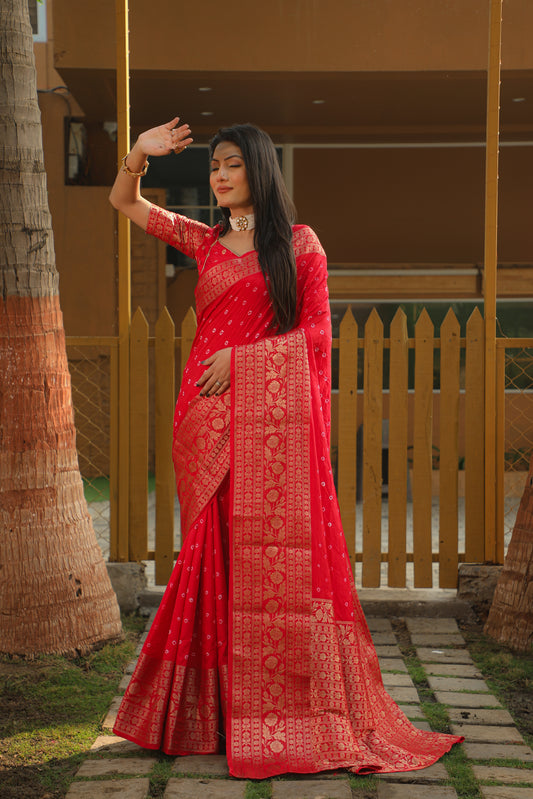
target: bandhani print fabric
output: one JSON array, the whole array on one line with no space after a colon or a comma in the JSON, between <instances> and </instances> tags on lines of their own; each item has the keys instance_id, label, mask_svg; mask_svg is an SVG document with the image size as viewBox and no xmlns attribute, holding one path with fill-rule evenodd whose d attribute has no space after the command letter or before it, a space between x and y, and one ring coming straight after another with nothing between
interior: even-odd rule
<instances>
[{"instance_id":1,"label":"bandhani print fabric","mask_svg":"<svg viewBox=\"0 0 533 799\"><path fill-rule=\"evenodd\" d=\"M273 335L271 303L255 250L238 257L219 240L220 231L152 206L147 231L196 258L200 272L196 295L198 326L175 411L173 452L182 523L182 549L117 716L114 732L147 748L175 755L216 753L225 749L232 776L259 779L283 773L307 773L344 768L356 773L409 771L429 767L461 737L417 730L384 690L377 658L357 596L340 519L329 457L331 332L325 254L315 233L305 225L293 227L299 309L297 325L287 335ZM232 347L231 388L219 397L200 398L196 382L205 369L200 362L223 347Z\"/></svg>"}]
</instances>

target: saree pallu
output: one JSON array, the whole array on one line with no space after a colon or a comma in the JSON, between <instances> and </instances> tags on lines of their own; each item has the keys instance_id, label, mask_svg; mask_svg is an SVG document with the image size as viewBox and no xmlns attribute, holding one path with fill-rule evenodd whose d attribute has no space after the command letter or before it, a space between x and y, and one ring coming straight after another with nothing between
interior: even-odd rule
<instances>
[{"instance_id":1,"label":"saree pallu","mask_svg":"<svg viewBox=\"0 0 533 799\"><path fill-rule=\"evenodd\" d=\"M376 654L355 590L332 477L325 431L321 421L314 359L310 357L306 333L300 330L278 339L268 339L253 347L236 348L232 388L232 478L230 636L227 748L230 771L235 776L260 778L286 772L313 772L342 767L355 772L405 771L427 767L462 738L417 730L384 690Z\"/></svg>"},{"instance_id":2,"label":"saree pallu","mask_svg":"<svg viewBox=\"0 0 533 799\"><path fill-rule=\"evenodd\" d=\"M361 773L417 770L432 764L461 737L416 730L384 690L376 653L357 597L339 513L329 457L329 362L330 340L325 257L307 227L295 233L300 299L299 327L284 336L267 337L251 325L263 314L262 278L251 256L225 262L222 249L199 281L199 347L217 337L223 341L237 326L226 321L229 308L243 305L240 340L233 340L231 389L219 397L201 398L192 387L199 370L193 361L178 404L173 451L182 516L183 547L117 716L114 732L145 747L175 755L215 753L225 746L231 775L238 777L263 778L286 772L306 773L343 767ZM254 335L255 343L242 343L243 338Z\"/></svg>"}]
</instances>

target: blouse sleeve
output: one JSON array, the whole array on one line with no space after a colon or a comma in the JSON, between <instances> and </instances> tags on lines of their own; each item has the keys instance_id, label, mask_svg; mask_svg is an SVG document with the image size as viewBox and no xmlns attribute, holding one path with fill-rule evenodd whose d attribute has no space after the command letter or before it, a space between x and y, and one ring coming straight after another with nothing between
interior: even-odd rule
<instances>
[{"instance_id":1,"label":"blouse sleeve","mask_svg":"<svg viewBox=\"0 0 533 799\"><path fill-rule=\"evenodd\" d=\"M197 251L202 244L206 235L211 229L205 224L162 208L152 203L145 232L158 238L172 246L191 258L195 258Z\"/></svg>"}]
</instances>

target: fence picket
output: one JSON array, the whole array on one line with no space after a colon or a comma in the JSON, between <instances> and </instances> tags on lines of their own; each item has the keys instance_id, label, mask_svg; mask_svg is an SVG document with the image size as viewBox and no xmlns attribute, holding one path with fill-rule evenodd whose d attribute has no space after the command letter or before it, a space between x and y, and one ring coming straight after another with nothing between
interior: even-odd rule
<instances>
[{"instance_id":1,"label":"fence picket","mask_svg":"<svg viewBox=\"0 0 533 799\"><path fill-rule=\"evenodd\" d=\"M398 309L391 324L390 333L389 421L388 501L389 505L388 563L388 585L392 587L406 587L406 527L408 468L407 460L408 432L408 337L406 316L402 309Z\"/></svg>"},{"instance_id":2,"label":"fence picket","mask_svg":"<svg viewBox=\"0 0 533 799\"><path fill-rule=\"evenodd\" d=\"M363 435L363 553L362 586L367 587L379 587L381 578L381 515L382 493L382 434L383 416L382 412L383 384L383 324L376 310L373 309L365 325L364 388Z\"/></svg>"},{"instance_id":3,"label":"fence picket","mask_svg":"<svg viewBox=\"0 0 533 799\"><path fill-rule=\"evenodd\" d=\"M450 307L440 330L440 433L439 442L440 448L439 471L440 484L439 495L439 588L457 588L458 552L458 449L460 372L460 325L452 309Z\"/></svg>"},{"instance_id":4,"label":"fence picket","mask_svg":"<svg viewBox=\"0 0 533 799\"><path fill-rule=\"evenodd\" d=\"M148 448L149 426L149 389L148 344L149 325L140 307L138 307L132 319L130 335L130 464L129 557L133 562L147 559L148 497Z\"/></svg>"},{"instance_id":5,"label":"fence picket","mask_svg":"<svg viewBox=\"0 0 533 799\"><path fill-rule=\"evenodd\" d=\"M119 407L118 376L118 340L114 339L114 343L110 348L110 441L109 474L110 516L110 542L109 561L114 562L119 560L118 521L118 465L119 461L118 452L118 429Z\"/></svg>"},{"instance_id":6,"label":"fence picket","mask_svg":"<svg viewBox=\"0 0 533 799\"><path fill-rule=\"evenodd\" d=\"M338 493L342 522L353 570L355 566L356 538L356 460L357 414L358 326L349 307L340 323L339 348L339 393L338 424L339 428L338 443Z\"/></svg>"},{"instance_id":7,"label":"fence picket","mask_svg":"<svg viewBox=\"0 0 533 799\"><path fill-rule=\"evenodd\" d=\"M175 349L174 324L166 306L161 313L155 327L155 422L156 428L155 439L156 489L156 584L166 584L172 572L174 557L174 513L175 481L172 460L172 445L173 417L175 401L174 356Z\"/></svg>"},{"instance_id":8,"label":"fence picket","mask_svg":"<svg viewBox=\"0 0 533 799\"><path fill-rule=\"evenodd\" d=\"M179 381L181 385L181 377L191 351L193 341L196 333L197 323L197 318L194 309L190 307L182 322L181 329L181 341L180 345L181 353L181 366L179 378Z\"/></svg>"},{"instance_id":9,"label":"fence picket","mask_svg":"<svg viewBox=\"0 0 533 799\"><path fill-rule=\"evenodd\" d=\"M465 557L467 562L483 562L485 558L484 534L484 321L479 310L475 308L467 322L466 335L465 401Z\"/></svg>"},{"instance_id":10,"label":"fence picket","mask_svg":"<svg viewBox=\"0 0 533 799\"><path fill-rule=\"evenodd\" d=\"M415 380L413 470L413 513L414 583L415 587L432 587L432 442L434 343L433 337L434 327L427 312L424 308L415 326Z\"/></svg>"},{"instance_id":11,"label":"fence picket","mask_svg":"<svg viewBox=\"0 0 533 799\"><path fill-rule=\"evenodd\" d=\"M505 363L506 355L505 348L497 345L496 356L496 423L495 434L496 456L496 563L504 563L505 519L505 417L506 401L505 392L506 376Z\"/></svg>"}]
</instances>

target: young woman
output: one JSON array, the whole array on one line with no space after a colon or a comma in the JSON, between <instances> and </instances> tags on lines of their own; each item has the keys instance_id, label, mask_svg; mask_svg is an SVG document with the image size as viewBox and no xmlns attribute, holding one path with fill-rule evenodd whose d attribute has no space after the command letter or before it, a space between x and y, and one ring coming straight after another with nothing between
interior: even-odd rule
<instances>
[{"instance_id":1,"label":"young woman","mask_svg":"<svg viewBox=\"0 0 533 799\"><path fill-rule=\"evenodd\" d=\"M138 192L147 157L178 152L191 143L190 130L177 119L142 134L123 163L110 197L112 204L146 230L197 260L199 276L196 297L198 328L177 401L174 424L173 454L181 512L183 542L181 552L119 711L114 732L143 746L175 755L222 751L224 739L231 775L258 779L285 772L312 772L343 767L358 773L418 770L434 762L461 738L416 730L384 690L374 647L358 601L341 524L329 458L331 330L328 299L326 255L311 228L294 224L294 208L286 192L272 141L264 132L248 124L220 130L210 144L211 184L224 220L213 228L149 204Z\"/></svg>"}]
</instances>

